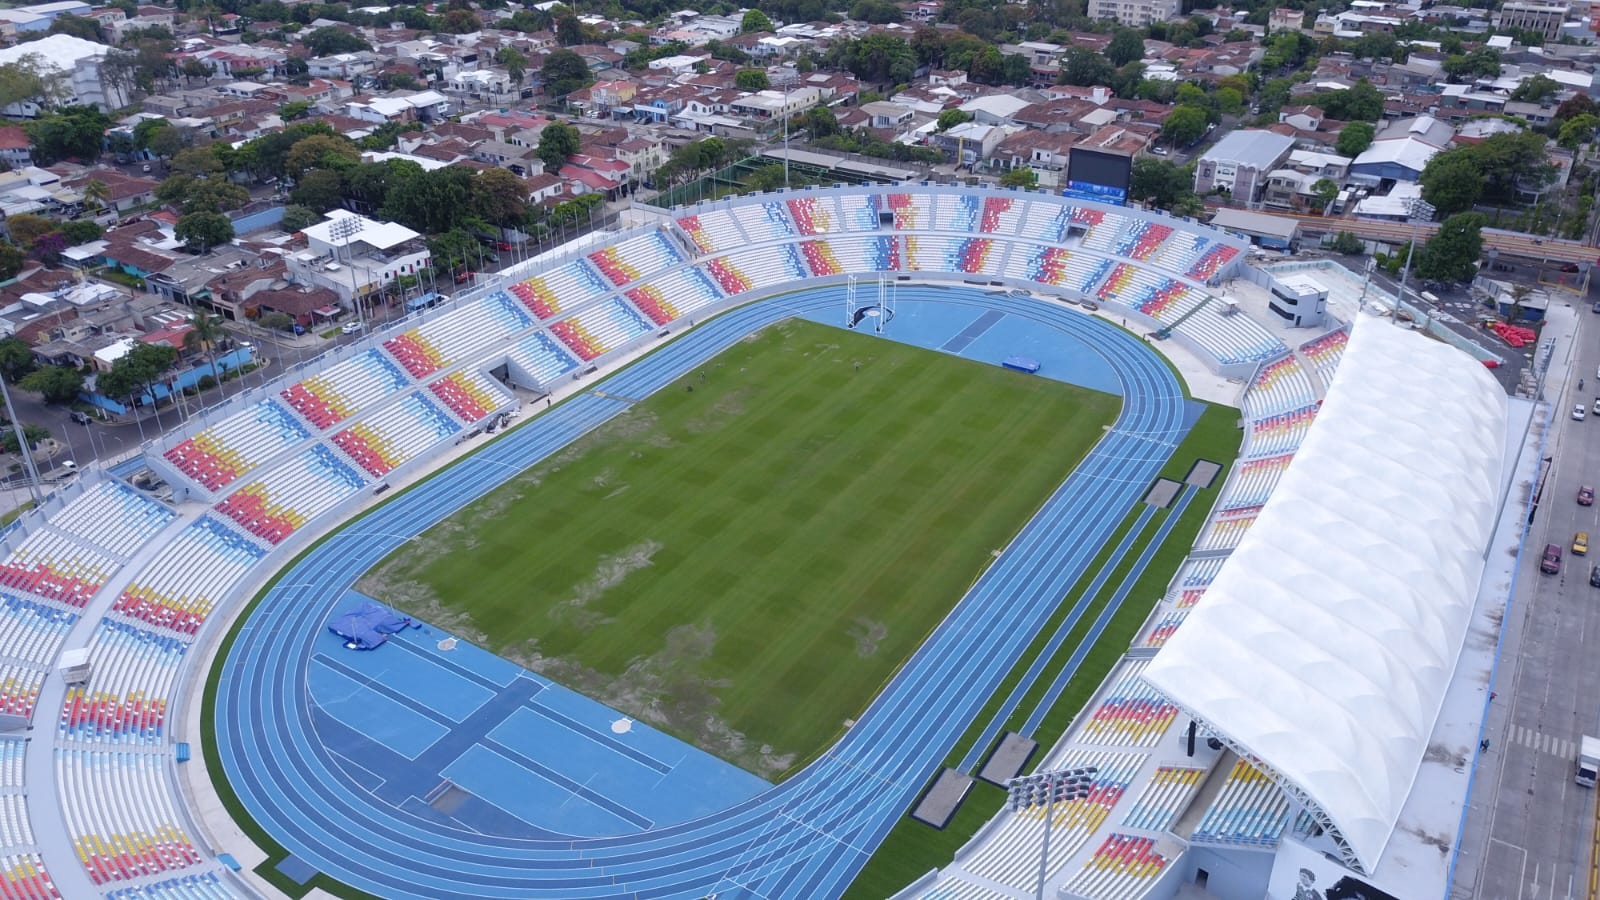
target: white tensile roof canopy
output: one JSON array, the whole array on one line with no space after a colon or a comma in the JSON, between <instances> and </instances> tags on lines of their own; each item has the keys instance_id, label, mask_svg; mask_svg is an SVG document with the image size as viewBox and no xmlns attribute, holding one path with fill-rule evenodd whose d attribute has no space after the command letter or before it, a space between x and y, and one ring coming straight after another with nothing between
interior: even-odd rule
<instances>
[{"instance_id":1,"label":"white tensile roof canopy","mask_svg":"<svg viewBox=\"0 0 1600 900\"><path fill-rule=\"evenodd\" d=\"M1370 873L1379 861L1414 782L1460 652L1476 597L1500 488L1507 404L1505 394L1481 364L1458 350L1379 320L1359 321L1315 425L1266 506L1187 620L1142 676L1192 717L1267 770L1324 816L1350 865Z\"/></svg>"}]
</instances>

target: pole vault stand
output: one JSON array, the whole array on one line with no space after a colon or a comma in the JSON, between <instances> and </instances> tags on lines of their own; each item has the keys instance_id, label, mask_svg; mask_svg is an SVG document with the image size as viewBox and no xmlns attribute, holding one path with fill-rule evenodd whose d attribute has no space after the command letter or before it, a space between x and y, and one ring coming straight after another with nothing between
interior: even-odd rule
<instances>
[{"instance_id":1,"label":"pole vault stand","mask_svg":"<svg viewBox=\"0 0 1600 900\"><path fill-rule=\"evenodd\" d=\"M845 303L845 323L847 328L857 331L864 321L871 320L875 333L882 334L894 315L897 303L897 283L880 276L876 279L877 289L875 301L862 302L859 295L858 276L850 275L847 281Z\"/></svg>"}]
</instances>

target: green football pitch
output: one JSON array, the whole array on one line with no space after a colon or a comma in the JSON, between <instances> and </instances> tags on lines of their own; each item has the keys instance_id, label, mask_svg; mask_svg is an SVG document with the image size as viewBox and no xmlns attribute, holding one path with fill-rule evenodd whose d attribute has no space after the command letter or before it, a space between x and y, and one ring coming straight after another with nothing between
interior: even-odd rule
<instances>
[{"instance_id":1,"label":"green football pitch","mask_svg":"<svg viewBox=\"0 0 1600 900\"><path fill-rule=\"evenodd\" d=\"M791 319L758 333L410 543L365 576L358 588L767 778L780 779L825 750L862 710L1115 419L1121 398L830 327Z\"/></svg>"}]
</instances>

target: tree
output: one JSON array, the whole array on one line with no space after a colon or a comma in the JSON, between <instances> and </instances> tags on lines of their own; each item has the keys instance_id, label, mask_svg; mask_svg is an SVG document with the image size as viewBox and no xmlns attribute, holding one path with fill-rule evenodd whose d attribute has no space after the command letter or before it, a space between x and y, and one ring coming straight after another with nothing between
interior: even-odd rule
<instances>
[{"instance_id":1,"label":"tree","mask_svg":"<svg viewBox=\"0 0 1600 900\"><path fill-rule=\"evenodd\" d=\"M211 66L195 58L190 58L184 60L179 66L179 71L186 81L191 81L195 79L208 79L213 73Z\"/></svg>"},{"instance_id":2,"label":"tree","mask_svg":"<svg viewBox=\"0 0 1600 900\"><path fill-rule=\"evenodd\" d=\"M31 448L36 448L43 441L50 437L51 431L41 426L25 423L23 427L24 435ZM20 451L14 429L8 427L0 431L0 452L16 454Z\"/></svg>"},{"instance_id":3,"label":"tree","mask_svg":"<svg viewBox=\"0 0 1600 900\"><path fill-rule=\"evenodd\" d=\"M525 55L513 47L503 47L496 53L496 59L499 64L505 67L513 83L520 85L525 77L528 59Z\"/></svg>"},{"instance_id":4,"label":"tree","mask_svg":"<svg viewBox=\"0 0 1600 900\"><path fill-rule=\"evenodd\" d=\"M505 169L491 168L478 173L472 180L470 188L472 214L490 224L503 228L520 226L529 219L531 212L528 187L517 176Z\"/></svg>"},{"instance_id":5,"label":"tree","mask_svg":"<svg viewBox=\"0 0 1600 900\"><path fill-rule=\"evenodd\" d=\"M343 170L360 161L361 150L346 137L335 135L312 135L295 142L284 157L284 173L296 181L309 170L323 168Z\"/></svg>"},{"instance_id":6,"label":"tree","mask_svg":"<svg viewBox=\"0 0 1600 900\"><path fill-rule=\"evenodd\" d=\"M40 53L27 53L14 62L0 66L0 108L30 101L47 109L61 105L70 95L69 74L45 60Z\"/></svg>"},{"instance_id":7,"label":"tree","mask_svg":"<svg viewBox=\"0 0 1600 900\"><path fill-rule=\"evenodd\" d=\"M289 314L278 311L274 311L261 316L257 322L262 328L270 330L288 330L295 322L293 317Z\"/></svg>"},{"instance_id":8,"label":"tree","mask_svg":"<svg viewBox=\"0 0 1600 900\"><path fill-rule=\"evenodd\" d=\"M568 47L584 43L585 37L582 24L575 15L569 14L559 17L556 21L556 26L555 30L558 43L563 47Z\"/></svg>"},{"instance_id":9,"label":"tree","mask_svg":"<svg viewBox=\"0 0 1600 900\"><path fill-rule=\"evenodd\" d=\"M1563 122L1578 115L1589 114L1600 115L1600 106L1586 94L1579 93L1561 103L1557 108L1553 117L1557 121Z\"/></svg>"},{"instance_id":10,"label":"tree","mask_svg":"<svg viewBox=\"0 0 1600 900\"><path fill-rule=\"evenodd\" d=\"M84 375L78 368L65 366L44 366L25 376L17 383L21 388L41 394L46 402L55 403L67 403L76 399L84 384Z\"/></svg>"},{"instance_id":11,"label":"tree","mask_svg":"<svg viewBox=\"0 0 1600 900\"><path fill-rule=\"evenodd\" d=\"M1205 133L1207 122L1207 112L1204 108L1191 104L1183 104L1174 108L1162 126L1162 134L1175 146L1187 146L1199 140Z\"/></svg>"},{"instance_id":12,"label":"tree","mask_svg":"<svg viewBox=\"0 0 1600 900\"><path fill-rule=\"evenodd\" d=\"M1558 132L1557 143L1564 148L1574 150L1582 144L1593 140L1596 129L1600 127L1600 116L1586 113L1571 118L1563 123Z\"/></svg>"},{"instance_id":13,"label":"tree","mask_svg":"<svg viewBox=\"0 0 1600 900\"><path fill-rule=\"evenodd\" d=\"M69 246L76 246L100 239L104 233L103 229L93 221L85 219L62 222L59 230Z\"/></svg>"},{"instance_id":14,"label":"tree","mask_svg":"<svg viewBox=\"0 0 1600 900\"><path fill-rule=\"evenodd\" d=\"M198 312L190 318L190 329L185 333L183 342L186 349L199 352L210 364L212 378L217 378L217 374L213 352L217 345L227 337L224 318L202 312Z\"/></svg>"},{"instance_id":15,"label":"tree","mask_svg":"<svg viewBox=\"0 0 1600 900\"><path fill-rule=\"evenodd\" d=\"M1313 184L1312 191L1319 208L1324 210L1332 203L1339 193L1339 185L1330 178L1320 178Z\"/></svg>"},{"instance_id":16,"label":"tree","mask_svg":"<svg viewBox=\"0 0 1600 900\"><path fill-rule=\"evenodd\" d=\"M1536 74L1520 82L1510 95L1510 100L1514 102L1522 102L1541 103L1554 96L1561 91L1560 83L1542 74Z\"/></svg>"},{"instance_id":17,"label":"tree","mask_svg":"<svg viewBox=\"0 0 1600 900\"><path fill-rule=\"evenodd\" d=\"M1357 121L1376 122L1383 116L1384 96L1370 82L1362 78L1351 88L1330 92L1319 97L1319 104L1328 118L1344 121Z\"/></svg>"},{"instance_id":18,"label":"tree","mask_svg":"<svg viewBox=\"0 0 1600 900\"><path fill-rule=\"evenodd\" d=\"M184 175L174 175L163 181L157 190L157 198L166 203L177 205L183 214L198 212L224 212L241 208L249 202L249 194L245 188L219 177L195 178Z\"/></svg>"},{"instance_id":19,"label":"tree","mask_svg":"<svg viewBox=\"0 0 1600 900\"><path fill-rule=\"evenodd\" d=\"M937 131L944 132L956 126L974 120L972 114L960 109L949 109L941 112L936 121Z\"/></svg>"},{"instance_id":20,"label":"tree","mask_svg":"<svg viewBox=\"0 0 1600 900\"><path fill-rule=\"evenodd\" d=\"M545 164L546 170L550 172L557 172L569 157L576 153L580 146L581 135L575 127L561 122L555 122L545 127L541 134L537 154Z\"/></svg>"},{"instance_id":21,"label":"tree","mask_svg":"<svg viewBox=\"0 0 1600 900\"><path fill-rule=\"evenodd\" d=\"M279 224L284 231L291 234L323 220L323 215L313 209L303 206L291 204L285 207L283 216Z\"/></svg>"},{"instance_id":22,"label":"tree","mask_svg":"<svg viewBox=\"0 0 1600 900\"><path fill-rule=\"evenodd\" d=\"M751 9L744 14L741 22L740 33L762 32L770 32L774 30L773 22L758 9Z\"/></svg>"},{"instance_id":23,"label":"tree","mask_svg":"<svg viewBox=\"0 0 1600 900\"><path fill-rule=\"evenodd\" d=\"M1481 230L1489 221L1482 213L1459 213L1445 219L1434 236L1423 245L1415 263L1416 272L1420 278L1450 281L1468 281L1474 276L1482 250Z\"/></svg>"},{"instance_id":24,"label":"tree","mask_svg":"<svg viewBox=\"0 0 1600 900\"><path fill-rule=\"evenodd\" d=\"M471 34L481 30L482 26L480 21L470 9L450 9L438 21L437 28L440 32L451 34Z\"/></svg>"},{"instance_id":25,"label":"tree","mask_svg":"<svg viewBox=\"0 0 1600 900\"><path fill-rule=\"evenodd\" d=\"M163 159L170 159L176 156L185 146L184 136L180 130L174 127L169 126L158 130L151 134L147 146L150 152Z\"/></svg>"},{"instance_id":26,"label":"tree","mask_svg":"<svg viewBox=\"0 0 1600 900\"><path fill-rule=\"evenodd\" d=\"M333 26L324 26L301 35L300 41L314 57L320 57L344 53L351 53L371 50L371 46L363 38Z\"/></svg>"},{"instance_id":27,"label":"tree","mask_svg":"<svg viewBox=\"0 0 1600 900\"><path fill-rule=\"evenodd\" d=\"M52 34L65 34L96 43L106 44L105 37L101 30L99 23L95 20L64 13L57 16L52 20L47 33Z\"/></svg>"},{"instance_id":28,"label":"tree","mask_svg":"<svg viewBox=\"0 0 1600 900\"><path fill-rule=\"evenodd\" d=\"M197 177L207 177L220 175L225 171L222 163L208 147L190 147L180 151L173 156L168 167L172 173Z\"/></svg>"},{"instance_id":29,"label":"tree","mask_svg":"<svg viewBox=\"0 0 1600 900\"><path fill-rule=\"evenodd\" d=\"M206 212L202 211L188 214L179 219L174 229L174 235L191 247L203 253L209 249L232 240L234 236L234 229L231 221L224 215L218 212Z\"/></svg>"},{"instance_id":30,"label":"tree","mask_svg":"<svg viewBox=\"0 0 1600 900\"><path fill-rule=\"evenodd\" d=\"M1112 38L1105 51L1105 56L1113 66L1120 67L1128 63L1143 59L1145 52L1143 37L1138 30L1131 28L1118 28L1113 34Z\"/></svg>"},{"instance_id":31,"label":"tree","mask_svg":"<svg viewBox=\"0 0 1600 900\"><path fill-rule=\"evenodd\" d=\"M755 92L765 90L770 87L770 81L766 71L759 69L741 69L735 75L735 85L740 91Z\"/></svg>"},{"instance_id":32,"label":"tree","mask_svg":"<svg viewBox=\"0 0 1600 900\"><path fill-rule=\"evenodd\" d=\"M116 399L128 399L137 395L144 395L149 386L159 381L177 359L177 350L167 345L136 342L131 350L115 361L109 370L99 375L96 380L96 390L104 396Z\"/></svg>"},{"instance_id":33,"label":"tree","mask_svg":"<svg viewBox=\"0 0 1600 900\"><path fill-rule=\"evenodd\" d=\"M31 347L22 339L13 336L0 339L0 372L7 380L16 383L34 369L35 365Z\"/></svg>"},{"instance_id":34,"label":"tree","mask_svg":"<svg viewBox=\"0 0 1600 900\"><path fill-rule=\"evenodd\" d=\"M1077 46L1068 51L1060 66L1059 83L1080 86L1108 85L1115 75L1115 68L1108 59L1082 46Z\"/></svg>"},{"instance_id":35,"label":"tree","mask_svg":"<svg viewBox=\"0 0 1600 900\"><path fill-rule=\"evenodd\" d=\"M319 214L340 206L344 199L344 188L342 176L339 172L329 169L314 169L303 175L290 194L290 199L292 203L305 207Z\"/></svg>"},{"instance_id":36,"label":"tree","mask_svg":"<svg viewBox=\"0 0 1600 900\"><path fill-rule=\"evenodd\" d=\"M1185 195L1192 193L1193 178L1187 168L1167 161L1148 157L1137 157L1133 163L1130 184L1130 193L1133 199L1148 202L1158 208L1170 208Z\"/></svg>"},{"instance_id":37,"label":"tree","mask_svg":"<svg viewBox=\"0 0 1600 900\"><path fill-rule=\"evenodd\" d=\"M1001 176L999 183L1001 187L1014 187L1029 190L1036 189L1038 182L1037 175L1032 168L1025 166L1019 166L1008 171Z\"/></svg>"},{"instance_id":38,"label":"tree","mask_svg":"<svg viewBox=\"0 0 1600 900\"><path fill-rule=\"evenodd\" d=\"M1375 134L1375 128L1371 123L1357 121L1349 123L1343 127L1338 136L1335 147L1337 153L1342 156L1354 158L1366 150L1372 144Z\"/></svg>"},{"instance_id":39,"label":"tree","mask_svg":"<svg viewBox=\"0 0 1600 900\"><path fill-rule=\"evenodd\" d=\"M1474 160L1468 155L1455 150L1434 156L1426 165L1419 178L1422 198L1435 207L1439 213L1446 216L1470 210L1482 194L1483 186L1482 174Z\"/></svg>"},{"instance_id":40,"label":"tree","mask_svg":"<svg viewBox=\"0 0 1600 900\"><path fill-rule=\"evenodd\" d=\"M30 248L40 236L57 230L57 223L52 219L29 213L19 213L8 217L5 221L12 240L25 250Z\"/></svg>"},{"instance_id":41,"label":"tree","mask_svg":"<svg viewBox=\"0 0 1600 900\"><path fill-rule=\"evenodd\" d=\"M286 103L279 108L279 118L287 122L306 117L314 105L309 101L300 100Z\"/></svg>"},{"instance_id":42,"label":"tree","mask_svg":"<svg viewBox=\"0 0 1600 900\"><path fill-rule=\"evenodd\" d=\"M1451 82L1457 82L1463 79L1479 77L1495 78L1499 75L1501 68L1499 51L1486 46L1482 46L1465 55L1448 55L1442 64L1442 68L1449 77Z\"/></svg>"},{"instance_id":43,"label":"tree","mask_svg":"<svg viewBox=\"0 0 1600 900\"><path fill-rule=\"evenodd\" d=\"M1365 249L1365 244L1360 238L1348 231L1340 231L1329 246L1333 250L1343 255L1357 255L1363 253Z\"/></svg>"},{"instance_id":44,"label":"tree","mask_svg":"<svg viewBox=\"0 0 1600 900\"><path fill-rule=\"evenodd\" d=\"M541 69L541 76L545 85L546 92L553 97L559 98L588 85L593 80L587 63L577 54L569 50L559 49L548 54Z\"/></svg>"},{"instance_id":45,"label":"tree","mask_svg":"<svg viewBox=\"0 0 1600 900\"><path fill-rule=\"evenodd\" d=\"M70 157L92 162L99 156L106 131L111 123L109 117L90 106L66 106L51 114L27 123L23 126L32 147L35 164L45 166Z\"/></svg>"},{"instance_id":46,"label":"tree","mask_svg":"<svg viewBox=\"0 0 1600 900\"><path fill-rule=\"evenodd\" d=\"M26 264L26 256L19 248L8 242L0 242L0 281L8 281L16 277Z\"/></svg>"}]
</instances>

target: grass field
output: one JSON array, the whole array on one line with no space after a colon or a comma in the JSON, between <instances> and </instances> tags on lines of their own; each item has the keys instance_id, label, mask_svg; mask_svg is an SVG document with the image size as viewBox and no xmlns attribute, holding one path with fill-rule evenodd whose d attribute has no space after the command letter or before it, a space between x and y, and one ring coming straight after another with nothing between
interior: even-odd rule
<instances>
[{"instance_id":1,"label":"grass field","mask_svg":"<svg viewBox=\"0 0 1600 900\"><path fill-rule=\"evenodd\" d=\"M1120 398L825 326L791 320L761 332L425 535L368 573L358 587L767 778L780 778L819 754L867 704L1057 484L1068 475L1117 414Z\"/></svg>"}]
</instances>

